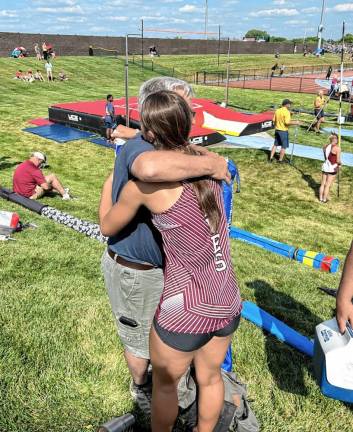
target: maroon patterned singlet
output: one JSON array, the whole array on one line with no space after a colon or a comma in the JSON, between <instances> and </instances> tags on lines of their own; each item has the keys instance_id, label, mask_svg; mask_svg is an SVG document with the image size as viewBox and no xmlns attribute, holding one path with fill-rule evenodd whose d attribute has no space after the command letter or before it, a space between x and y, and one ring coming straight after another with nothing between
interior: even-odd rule
<instances>
[{"instance_id":1,"label":"maroon patterned singlet","mask_svg":"<svg viewBox=\"0 0 353 432\"><path fill-rule=\"evenodd\" d=\"M159 214L153 214L153 223L162 235L165 255L164 288L156 314L157 323L166 330L181 333L201 334L216 331L228 325L241 311L241 299L231 260L229 242L229 234L224 209L223 199L220 186L215 180L208 180L209 186L213 190L221 215L217 234L212 234L206 218L203 214L191 183L183 181L183 190L181 195L174 205L164 212Z\"/></svg>"}]
</instances>

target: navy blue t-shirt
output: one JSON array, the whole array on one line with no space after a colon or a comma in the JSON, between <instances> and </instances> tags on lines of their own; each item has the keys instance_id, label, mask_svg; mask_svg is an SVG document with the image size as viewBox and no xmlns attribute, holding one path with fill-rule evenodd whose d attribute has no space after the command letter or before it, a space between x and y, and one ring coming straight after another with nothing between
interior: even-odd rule
<instances>
[{"instance_id":1,"label":"navy blue t-shirt","mask_svg":"<svg viewBox=\"0 0 353 432\"><path fill-rule=\"evenodd\" d=\"M160 235L151 222L151 214L145 207L141 207L133 220L121 231L115 236L109 238L108 243L110 249L120 256L129 261L140 263L149 263L162 268L162 241ZM135 138L128 140L119 153L115 161L112 192L112 198L113 204L116 203L123 187L130 180L134 178L131 173L131 168L136 158L143 152L154 150L153 146L143 139L142 135L138 134Z\"/></svg>"}]
</instances>

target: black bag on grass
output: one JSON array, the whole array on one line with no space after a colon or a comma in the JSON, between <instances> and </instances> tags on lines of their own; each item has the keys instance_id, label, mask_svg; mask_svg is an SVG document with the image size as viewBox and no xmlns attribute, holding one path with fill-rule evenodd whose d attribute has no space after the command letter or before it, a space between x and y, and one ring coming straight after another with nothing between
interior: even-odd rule
<instances>
[{"instance_id":1,"label":"black bag on grass","mask_svg":"<svg viewBox=\"0 0 353 432\"><path fill-rule=\"evenodd\" d=\"M222 371L222 377L224 382L225 392L223 409L216 427L213 432L259 432L259 425L247 399L247 392L246 385L240 382L237 378L235 373L231 372ZM194 380L191 373L185 376L183 383L179 383L178 391L180 412L174 432L187 431L191 432L196 425L197 421L197 396L191 403L190 398L190 394L194 394L196 387ZM182 388L185 387L184 395L188 395L188 399L184 401L182 395Z\"/></svg>"}]
</instances>

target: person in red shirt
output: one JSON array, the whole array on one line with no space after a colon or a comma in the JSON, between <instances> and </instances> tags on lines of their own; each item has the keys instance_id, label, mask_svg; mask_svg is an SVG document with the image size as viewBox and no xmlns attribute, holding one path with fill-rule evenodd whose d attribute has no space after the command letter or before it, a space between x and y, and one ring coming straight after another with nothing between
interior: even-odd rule
<instances>
[{"instance_id":1,"label":"person in red shirt","mask_svg":"<svg viewBox=\"0 0 353 432\"><path fill-rule=\"evenodd\" d=\"M44 176L40 168L46 163L46 155L40 152L33 152L28 160L21 163L15 170L13 177L13 189L15 193L31 199L37 199L42 197L46 192L54 190L60 194L63 200L70 200L69 190L68 188L64 188L54 173Z\"/></svg>"}]
</instances>

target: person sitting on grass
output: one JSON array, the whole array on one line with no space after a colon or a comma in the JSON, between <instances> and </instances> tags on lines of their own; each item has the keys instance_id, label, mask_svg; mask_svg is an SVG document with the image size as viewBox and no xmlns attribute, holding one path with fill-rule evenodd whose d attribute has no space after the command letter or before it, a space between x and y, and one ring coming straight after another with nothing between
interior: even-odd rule
<instances>
[{"instance_id":1,"label":"person sitting on grass","mask_svg":"<svg viewBox=\"0 0 353 432\"><path fill-rule=\"evenodd\" d=\"M24 79L24 75L22 70L17 70L15 74L14 79L23 81Z\"/></svg>"},{"instance_id":2,"label":"person sitting on grass","mask_svg":"<svg viewBox=\"0 0 353 432\"><path fill-rule=\"evenodd\" d=\"M13 191L22 196L32 199L37 199L43 197L48 192L54 191L59 193L62 197L63 200L70 200L69 189L63 187L61 183L58 179L55 174L51 174L44 176L41 169L45 164L47 160L46 155L41 152L36 151L31 154L29 159L18 165L14 172L13 179Z\"/></svg>"},{"instance_id":3,"label":"person sitting on grass","mask_svg":"<svg viewBox=\"0 0 353 432\"><path fill-rule=\"evenodd\" d=\"M336 317L340 332L343 334L346 329L346 325L348 322L352 328L353 326L353 306L352 302L353 296L353 241L346 257L341 279L337 294L336 301Z\"/></svg>"},{"instance_id":4,"label":"person sitting on grass","mask_svg":"<svg viewBox=\"0 0 353 432\"><path fill-rule=\"evenodd\" d=\"M30 83L32 83L34 80L34 78L32 70L28 70L27 74L25 76L25 80Z\"/></svg>"},{"instance_id":5,"label":"person sitting on grass","mask_svg":"<svg viewBox=\"0 0 353 432\"><path fill-rule=\"evenodd\" d=\"M37 69L34 75L34 79L40 81L42 81L43 83L44 79L40 71Z\"/></svg>"},{"instance_id":6,"label":"person sitting on grass","mask_svg":"<svg viewBox=\"0 0 353 432\"><path fill-rule=\"evenodd\" d=\"M325 161L322 166L322 178L319 193L319 198L320 202L325 203L328 201L329 192L338 172L338 170L341 165L341 150L338 144L338 138L337 134L332 133L329 138L329 144L325 145L323 149Z\"/></svg>"},{"instance_id":7,"label":"person sitting on grass","mask_svg":"<svg viewBox=\"0 0 353 432\"><path fill-rule=\"evenodd\" d=\"M62 69L59 73L58 77L60 81L64 81L68 80L68 76L66 74Z\"/></svg>"}]
</instances>

